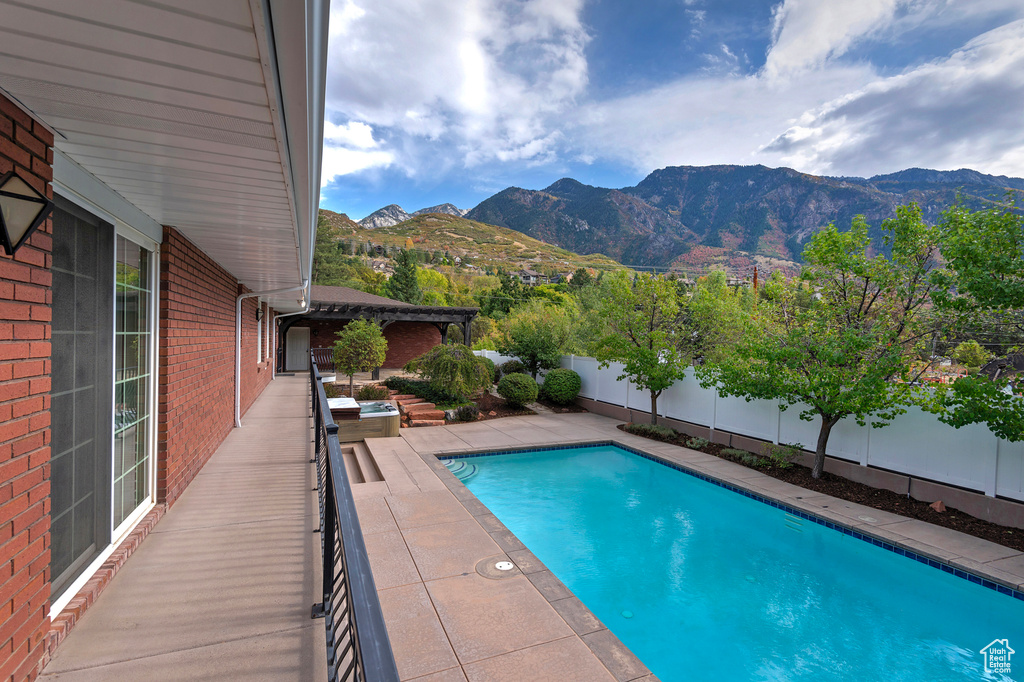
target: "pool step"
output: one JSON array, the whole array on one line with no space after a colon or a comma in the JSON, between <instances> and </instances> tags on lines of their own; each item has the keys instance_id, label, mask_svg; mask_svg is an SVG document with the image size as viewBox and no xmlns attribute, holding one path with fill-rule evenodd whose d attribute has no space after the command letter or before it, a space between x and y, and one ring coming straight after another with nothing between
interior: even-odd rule
<instances>
[{"instance_id":1,"label":"pool step","mask_svg":"<svg viewBox=\"0 0 1024 682\"><path fill-rule=\"evenodd\" d=\"M444 464L459 480L464 482L476 474L478 470L477 465L464 459L447 459L442 461Z\"/></svg>"},{"instance_id":2,"label":"pool step","mask_svg":"<svg viewBox=\"0 0 1024 682\"><path fill-rule=\"evenodd\" d=\"M342 454L347 474L351 484L376 482L384 480L371 453L362 443L354 443L349 445L341 446Z\"/></svg>"}]
</instances>

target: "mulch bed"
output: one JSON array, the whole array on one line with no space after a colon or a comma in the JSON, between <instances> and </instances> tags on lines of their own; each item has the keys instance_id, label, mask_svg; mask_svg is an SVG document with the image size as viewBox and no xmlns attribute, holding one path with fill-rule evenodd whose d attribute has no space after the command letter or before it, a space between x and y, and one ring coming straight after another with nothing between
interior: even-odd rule
<instances>
[{"instance_id":1,"label":"mulch bed","mask_svg":"<svg viewBox=\"0 0 1024 682\"><path fill-rule=\"evenodd\" d=\"M581 413L589 411L575 404L564 405L556 404L545 399L539 398L537 402L546 407L556 414Z\"/></svg>"},{"instance_id":2,"label":"mulch bed","mask_svg":"<svg viewBox=\"0 0 1024 682\"><path fill-rule=\"evenodd\" d=\"M701 451L762 472L774 478L817 492L880 510L923 521L955 530L1020 551L1024 551L1024 530L999 525L982 520L950 507L944 512L937 512L926 503L888 490L879 489L826 472L818 479L814 479L809 468L797 464L787 469L769 466L753 467L724 456L720 452L726 446L710 443L699 451ZM676 439L648 438L684 447L690 447L685 444L686 435ZM624 423L617 427L624 431Z\"/></svg>"},{"instance_id":3,"label":"mulch bed","mask_svg":"<svg viewBox=\"0 0 1024 682\"><path fill-rule=\"evenodd\" d=\"M479 421L515 416L532 415L537 414L533 411L524 407L514 407L508 406L503 398L485 392L478 398L474 401L480 412ZM492 416L490 412L496 413Z\"/></svg>"}]
</instances>

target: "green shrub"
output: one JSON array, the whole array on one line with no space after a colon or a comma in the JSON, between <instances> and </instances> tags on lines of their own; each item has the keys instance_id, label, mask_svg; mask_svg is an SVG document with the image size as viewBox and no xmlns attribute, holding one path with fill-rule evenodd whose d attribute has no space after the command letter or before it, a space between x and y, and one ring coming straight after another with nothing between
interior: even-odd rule
<instances>
[{"instance_id":1,"label":"green shrub","mask_svg":"<svg viewBox=\"0 0 1024 682\"><path fill-rule=\"evenodd\" d=\"M783 469L787 469L793 467L793 462L800 454L803 447L799 444L766 444L763 449L763 453L769 465Z\"/></svg>"},{"instance_id":2,"label":"green shrub","mask_svg":"<svg viewBox=\"0 0 1024 682\"><path fill-rule=\"evenodd\" d=\"M331 383L324 383L323 385L326 398L335 398L340 397L340 392L335 384Z\"/></svg>"},{"instance_id":3,"label":"green shrub","mask_svg":"<svg viewBox=\"0 0 1024 682\"><path fill-rule=\"evenodd\" d=\"M382 385L372 385L365 385L359 388L356 394L356 399L360 401L371 401L386 400L389 396L389 392L387 387Z\"/></svg>"},{"instance_id":4,"label":"green shrub","mask_svg":"<svg viewBox=\"0 0 1024 682\"><path fill-rule=\"evenodd\" d=\"M432 389L445 392L458 398L455 402L464 402L469 396L490 385L492 377L488 368L466 345L438 345L426 353L410 361L405 367L405 371L414 372L428 380Z\"/></svg>"},{"instance_id":5,"label":"green shrub","mask_svg":"<svg viewBox=\"0 0 1024 682\"><path fill-rule=\"evenodd\" d=\"M722 448L721 455L726 458L752 467L760 467L765 465L769 462L764 458L760 457L748 451L734 448Z\"/></svg>"},{"instance_id":6,"label":"green shrub","mask_svg":"<svg viewBox=\"0 0 1024 682\"><path fill-rule=\"evenodd\" d=\"M479 416L479 409L474 405L465 405L457 408L455 412L455 420L462 422L476 421Z\"/></svg>"},{"instance_id":7,"label":"green shrub","mask_svg":"<svg viewBox=\"0 0 1024 682\"><path fill-rule=\"evenodd\" d=\"M491 383L497 383L500 378L500 372L493 361L488 358L482 356L478 356L480 362L487 366L489 374L491 378Z\"/></svg>"},{"instance_id":8,"label":"green shrub","mask_svg":"<svg viewBox=\"0 0 1024 682\"><path fill-rule=\"evenodd\" d=\"M544 378L543 385L541 391L546 398L557 404L564 405L572 403L579 394L581 387L581 379L579 374L570 369L560 368L550 371Z\"/></svg>"},{"instance_id":9,"label":"green shrub","mask_svg":"<svg viewBox=\"0 0 1024 682\"><path fill-rule=\"evenodd\" d=\"M671 441L676 439L678 434L674 429L664 426L645 423L627 423L624 428L627 432L635 435L662 440Z\"/></svg>"},{"instance_id":10,"label":"green shrub","mask_svg":"<svg viewBox=\"0 0 1024 682\"><path fill-rule=\"evenodd\" d=\"M692 449L697 450L701 450L709 445L710 441L706 439L698 437L691 437L686 440L686 446Z\"/></svg>"},{"instance_id":11,"label":"green shrub","mask_svg":"<svg viewBox=\"0 0 1024 682\"><path fill-rule=\"evenodd\" d=\"M539 391L538 385L529 375L521 373L511 373L502 377L497 386L497 392L505 399L507 404L514 407L520 407L537 399Z\"/></svg>"},{"instance_id":12,"label":"green shrub","mask_svg":"<svg viewBox=\"0 0 1024 682\"><path fill-rule=\"evenodd\" d=\"M409 381L407 378L399 376L392 376L385 379L382 383L389 389L398 391L401 393L407 392Z\"/></svg>"},{"instance_id":13,"label":"green shrub","mask_svg":"<svg viewBox=\"0 0 1024 682\"><path fill-rule=\"evenodd\" d=\"M516 359L513 359L501 364L499 368L502 376L519 373L526 373L526 367L522 362Z\"/></svg>"}]
</instances>

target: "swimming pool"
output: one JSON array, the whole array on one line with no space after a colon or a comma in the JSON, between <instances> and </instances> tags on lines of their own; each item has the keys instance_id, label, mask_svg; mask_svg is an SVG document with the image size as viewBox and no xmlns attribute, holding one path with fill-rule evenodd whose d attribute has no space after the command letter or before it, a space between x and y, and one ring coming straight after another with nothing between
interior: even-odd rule
<instances>
[{"instance_id":1,"label":"swimming pool","mask_svg":"<svg viewBox=\"0 0 1024 682\"><path fill-rule=\"evenodd\" d=\"M994 640L1005 639L1023 653L1010 665L1024 671L1024 602L801 517L610 445L472 457L476 472L464 480L468 488L662 680L1011 680L1024 675L987 674L980 650Z\"/></svg>"}]
</instances>

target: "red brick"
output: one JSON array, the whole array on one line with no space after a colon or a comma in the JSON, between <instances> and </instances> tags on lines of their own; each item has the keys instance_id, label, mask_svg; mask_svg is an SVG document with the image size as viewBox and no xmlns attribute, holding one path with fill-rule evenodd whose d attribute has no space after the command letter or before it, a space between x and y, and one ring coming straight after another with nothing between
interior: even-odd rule
<instances>
[{"instance_id":1,"label":"red brick","mask_svg":"<svg viewBox=\"0 0 1024 682\"><path fill-rule=\"evenodd\" d=\"M14 140L21 146L37 157L41 158L45 158L46 152L46 145L32 134L31 130L27 130L20 124L15 126L15 133ZM31 162L23 165L30 167Z\"/></svg>"}]
</instances>

